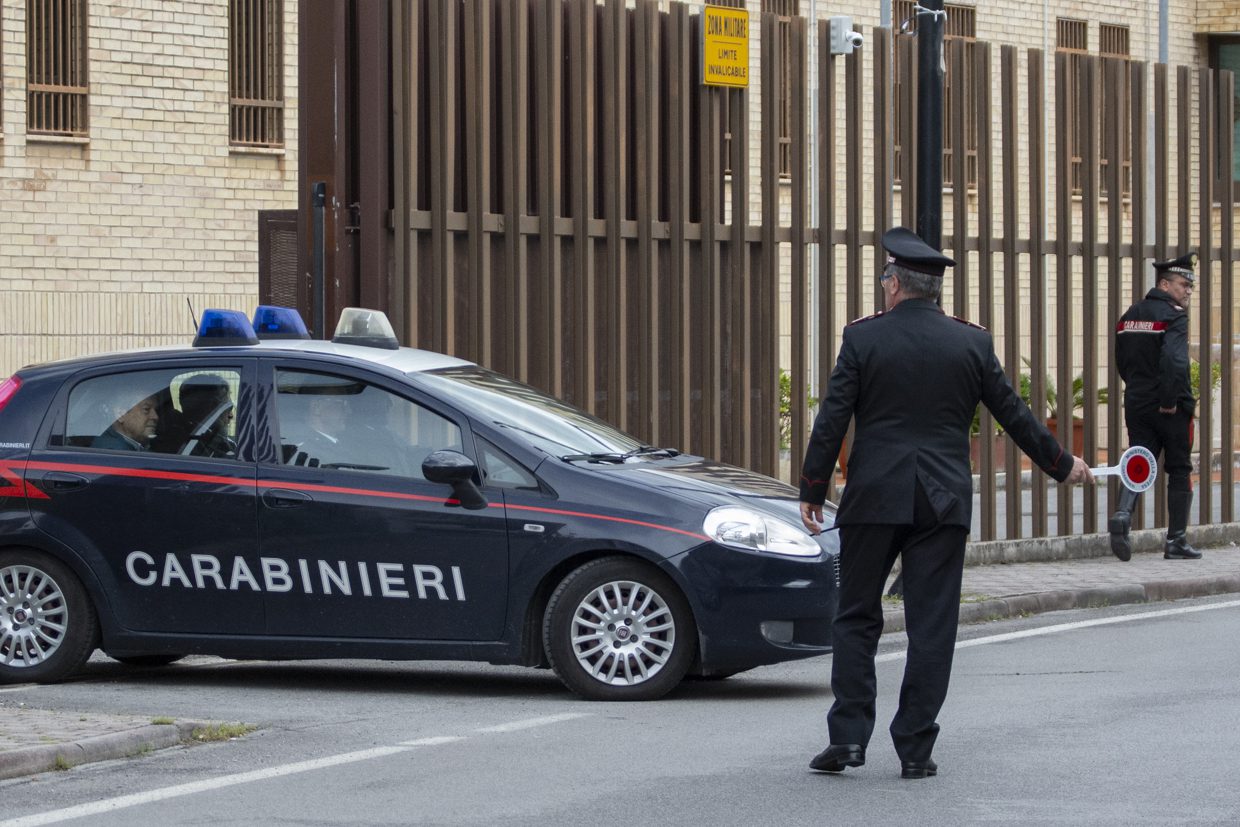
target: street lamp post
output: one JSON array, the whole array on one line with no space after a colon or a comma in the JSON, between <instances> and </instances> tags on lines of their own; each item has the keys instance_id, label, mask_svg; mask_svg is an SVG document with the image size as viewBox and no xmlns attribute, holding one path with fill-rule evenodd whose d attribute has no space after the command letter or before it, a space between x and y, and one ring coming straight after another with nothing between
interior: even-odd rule
<instances>
[{"instance_id":1,"label":"street lamp post","mask_svg":"<svg viewBox=\"0 0 1240 827\"><path fill-rule=\"evenodd\" d=\"M942 145L943 123L943 27L946 16L943 0L921 0L917 5L916 30L918 45L917 170L917 233L928 245L941 250L942 220Z\"/></svg>"}]
</instances>

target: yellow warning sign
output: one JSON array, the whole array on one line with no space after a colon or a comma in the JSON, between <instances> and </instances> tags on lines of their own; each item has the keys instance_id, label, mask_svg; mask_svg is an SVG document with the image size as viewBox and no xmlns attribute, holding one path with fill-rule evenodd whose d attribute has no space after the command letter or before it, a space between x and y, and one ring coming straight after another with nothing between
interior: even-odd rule
<instances>
[{"instance_id":1,"label":"yellow warning sign","mask_svg":"<svg viewBox=\"0 0 1240 827\"><path fill-rule=\"evenodd\" d=\"M702 84L741 87L748 86L749 60L749 14L747 10L741 9L706 6L703 11Z\"/></svg>"}]
</instances>

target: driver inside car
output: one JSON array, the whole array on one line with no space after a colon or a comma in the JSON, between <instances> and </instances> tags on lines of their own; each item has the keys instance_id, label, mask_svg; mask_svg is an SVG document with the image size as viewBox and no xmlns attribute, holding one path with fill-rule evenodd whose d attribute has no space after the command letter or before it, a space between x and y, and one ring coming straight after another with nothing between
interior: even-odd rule
<instances>
[{"instance_id":1,"label":"driver inside car","mask_svg":"<svg viewBox=\"0 0 1240 827\"><path fill-rule=\"evenodd\" d=\"M228 382L218 374L197 374L186 379L180 386L178 398L180 410L170 409L164 419L164 423L152 445L152 450L206 457L236 457L236 444L229 434L234 414Z\"/></svg>"}]
</instances>

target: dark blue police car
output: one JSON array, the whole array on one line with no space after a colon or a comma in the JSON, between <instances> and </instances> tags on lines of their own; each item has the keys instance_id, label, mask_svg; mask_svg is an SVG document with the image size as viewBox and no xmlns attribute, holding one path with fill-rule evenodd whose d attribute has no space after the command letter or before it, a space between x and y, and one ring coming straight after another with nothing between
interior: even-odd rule
<instances>
[{"instance_id":1,"label":"dark blue police car","mask_svg":"<svg viewBox=\"0 0 1240 827\"><path fill-rule=\"evenodd\" d=\"M262 307L252 322L239 313L208 311L192 348L140 350L28 367L0 384L0 682L57 681L78 670L96 647L123 663L161 666L191 653L241 658L361 658L470 660L552 667L568 688L592 700L643 700L663 696L688 674L711 677L827 652L837 598L835 533L810 537L799 525L796 490L766 476L642 443L600 420L535 389L461 359L398 346L387 319L375 311L347 310L332 342L310 340L295 313Z\"/></svg>"}]
</instances>

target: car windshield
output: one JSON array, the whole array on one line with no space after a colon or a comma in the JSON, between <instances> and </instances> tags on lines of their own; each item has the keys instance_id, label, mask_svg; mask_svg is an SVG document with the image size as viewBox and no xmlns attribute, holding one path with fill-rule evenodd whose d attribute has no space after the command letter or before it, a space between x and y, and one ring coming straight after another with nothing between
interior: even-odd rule
<instances>
[{"instance_id":1,"label":"car windshield","mask_svg":"<svg viewBox=\"0 0 1240 827\"><path fill-rule=\"evenodd\" d=\"M578 457L602 455L633 456L644 448L640 441L597 418L534 388L483 368L469 365L411 374L429 383L437 393L529 445L558 457Z\"/></svg>"}]
</instances>

